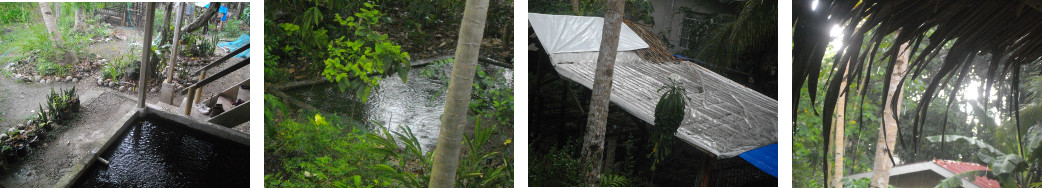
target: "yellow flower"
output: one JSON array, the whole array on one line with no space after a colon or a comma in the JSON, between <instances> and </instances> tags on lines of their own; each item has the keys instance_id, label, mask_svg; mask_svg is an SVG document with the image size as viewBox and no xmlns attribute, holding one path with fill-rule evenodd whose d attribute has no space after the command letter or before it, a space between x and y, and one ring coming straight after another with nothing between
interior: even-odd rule
<instances>
[{"instance_id":1,"label":"yellow flower","mask_svg":"<svg viewBox=\"0 0 1042 188\"><path fill-rule=\"evenodd\" d=\"M323 119L325 118L320 115L320 114L315 114L315 118L314 123L316 125L326 125L329 123Z\"/></svg>"},{"instance_id":2,"label":"yellow flower","mask_svg":"<svg viewBox=\"0 0 1042 188\"><path fill-rule=\"evenodd\" d=\"M504 143L504 145L508 145L513 141L511 139L507 139Z\"/></svg>"}]
</instances>

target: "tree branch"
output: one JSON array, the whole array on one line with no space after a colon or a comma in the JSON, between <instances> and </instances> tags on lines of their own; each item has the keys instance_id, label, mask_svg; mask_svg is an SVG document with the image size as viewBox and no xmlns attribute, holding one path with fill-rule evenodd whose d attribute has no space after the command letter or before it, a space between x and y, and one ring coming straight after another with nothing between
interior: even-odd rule
<instances>
[{"instance_id":1,"label":"tree branch","mask_svg":"<svg viewBox=\"0 0 1042 188\"><path fill-rule=\"evenodd\" d=\"M220 3L216 2L209 4L209 7L206 12L205 12L199 17L190 24L181 29L182 34L184 33L188 33L196 30L200 28L208 22L210 18L214 16L218 11L220 7ZM187 5L190 6L192 5Z\"/></svg>"}]
</instances>

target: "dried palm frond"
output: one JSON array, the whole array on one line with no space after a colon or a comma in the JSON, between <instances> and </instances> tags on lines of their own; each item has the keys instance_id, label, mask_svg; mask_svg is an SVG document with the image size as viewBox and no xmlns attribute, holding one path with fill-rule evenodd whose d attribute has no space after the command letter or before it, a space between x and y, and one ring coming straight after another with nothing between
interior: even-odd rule
<instances>
[{"instance_id":1,"label":"dried palm frond","mask_svg":"<svg viewBox=\"0 0 1042 188\"><path fill-rule=\"evenodd\" d=\"M636 54L643 59L655 63L676 62L679 60L671 54L668 49L654 33L649 30L646 26L626 20L622 21L629 27L644 41L649 45L649 48L635 50Z\"/></svg>"},{"instance_id":2,"label":"dried palm frond","mask_svg":"<svg viewBox=\"0 0 1042 188\"><path fill-rule=\"evenodd\" d=\"M1042 18L1042 10L1032 8L1021 1L1011 0L984 1L962 0L906 0L820 1L812 8L812 0L798 0L794 2L793 39L793 98L799 101L801 88L806 87L812 103L816 103L817 83L825 50L830 40L829 30L834 25L843 25L843 41L850 41L848 45L839 47L839 51L832 61L835 67L827 84L822 114L823 130L830 130L834 109L839 95L851 89L856 84L840 87L842 82L864 82L856 85L868 85L872 71L877 68L885 70L887 75L892 75L899 52L906 50L910 58L908 72L896 86L883 82L883 92L892 87L901 87L911 79L918 79L920 75L929 75L925 90L913 112L912 133L907 135L898 133L901 146L907 147L903 137L910 137L911 144L917 150L928 108L937 93L947 87L952 87L951 93L957 93L977 57L991 57L984 79L987 90L998 82L1010 83L1008 111L1017 120L1020 95L1019 81L1025 65L1038 66L1042 53ZM947 55L941 58L939 69L926 69L943 49L948 50ZM834 74L835 70L842 70L851 67L851 74L846 76ZM900 49L900 45L881 47L884 42L895 44L910 44L908 49ZM884 94L880 100L896 104L895 100L889 99ZM793 118L799 107L799 103L793 103ZM948 107L957 95L950 93ZM822 131L822 138L829 138L829 131ZM888 36L896 36L892 41L883 41ZM899 121L899 127L909 125ZM877 52L883 52L881 57L876 57ZM868 92L860 92L863 97Z\"/></svg>"}]
</instances>

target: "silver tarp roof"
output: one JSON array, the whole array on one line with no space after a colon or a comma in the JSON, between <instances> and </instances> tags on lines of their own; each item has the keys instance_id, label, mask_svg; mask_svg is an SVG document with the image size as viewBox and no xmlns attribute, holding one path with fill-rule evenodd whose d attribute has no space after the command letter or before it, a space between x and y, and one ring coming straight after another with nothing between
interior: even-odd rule
<instances>
[{"instance_id":1,"label":"silver tarp roof","mask_svg":"<svg viewBox=\"0 0 1042 188\"><path fill-rule=\"evenodd\" d=\"M686 90L689 100L686 109L687 115L674 135L680 139L720 158L734 157L741 153L777 142L777 101L752 90L691 62L667 63L653 63L642 59L630 48L623 49L621 43L614 67L612 91L610 101L644 121L653 124L655 107L661 94L657 90L669 82L670 78L676 79ZM574 36L578 35L596 35L598 39L601 34L593 31L601 31L602 24L592 24L591 17L580 17L530 14L530 24L536 32L539 42L544 45L549 43L556 47L563 46L581 50L547 51L555 70L565 78L592 89L600 40L577 40L573 38L589 38L593 36ZM619 36L631 40L640 40L644 47L637 46L636 49L648 48L639 37L630 36L624 33ZM623 24L624 31L632 32ZM567 31L569 28L582 31ZM580 26L587 28L574 29Z\"/></svg>"},{"instance_id":2,"label":"silver tarp roof","mask_svg":"<svg viewBox=\"0 0 1042 188\"><path fill-rule=\"evenodd\" d=\"M669 78L674 78L686 89L689 100L686 109L687 115L675 135L686 142L715 155L719 158L727 158L736 156L741 153L777 142L777 101L732 81L709 70L689 62L671 63L653 63L644 61L632 51L624 51L618 53L614 69L612 90L610 101L644 121L653 124L655 107L661 95L657 90L669 82ZM588 88L592 88L596 66L597 52L580 52L550 54L551 62L559 74Z\"/></svg>"}]
</instances>

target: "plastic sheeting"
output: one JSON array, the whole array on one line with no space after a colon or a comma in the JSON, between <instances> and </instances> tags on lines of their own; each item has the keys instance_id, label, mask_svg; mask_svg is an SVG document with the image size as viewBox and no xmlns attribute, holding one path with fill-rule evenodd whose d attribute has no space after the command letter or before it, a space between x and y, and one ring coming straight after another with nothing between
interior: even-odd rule
<instances>
[{"instance_id":1,"label":"plastic sheeting","mask_svg":"<svg viewBox=\"0 0 1042 188\"><path fill-rule=\"evenodd\" d=\"M570 16L564 15L552 15L529 13L529 21L532 28L539 37L541 43L548 53L552 54L570 52L594 52L599 51L601 40L604 22L603 18L599 17ZM619 42L618 51L624 51L647 48L650 46L644 41L631 29L625 24L621 24L620 37Z\"/></svg>"},{"instance_id":2,"label":"plastic sheeting","mask_svg":"<svg viewBox=\"0 0 1042 188\"><path fill-rule=\"evenodd\" d=\"M690 98L686 108L687 115L674 135L680 139L720 158L729 158L760 147L777 143L777 101L732 81L709 70L689 62L673 63L652 63L644 61L632 51L620 51L614 64L613 84L610 100L626 111L646 122L654 124L654 109L661 95L657 90L669 82L670 77L676 79L687 91L686 96ZM564 53L550 54L551 62L559 74L588 88L592 88L598 52L584 52L582 53Z\"/></svg>"},{"instance_id":3,"label":"plastic sheeting","mask_svg":"<svg viewBox=\"0 0 1042 188\"><path fill-rule=\"evenodd\" d=\"M761 170L777 178L778 169L777 171L778 161L778 144L772 144L766 146L745 152L738 155L742 158L747 161Z\"/></svg>"},{"instance_id":4,"label":"plastic sheeting","mask_svg":"<svg viewBox=\"0 0 1042 188\"><path fill-rule=\"evenodd\" d=\"M228 42L219 42L217 46L225 48L230 51L233 51L249 43L250 41L250 36L245 34L242 34L236 41ZM234 56L234 57L241 58L249 58L249 55L250 49L248 49L244 51Z\"/></svg>"}]
</instances>

